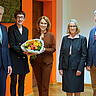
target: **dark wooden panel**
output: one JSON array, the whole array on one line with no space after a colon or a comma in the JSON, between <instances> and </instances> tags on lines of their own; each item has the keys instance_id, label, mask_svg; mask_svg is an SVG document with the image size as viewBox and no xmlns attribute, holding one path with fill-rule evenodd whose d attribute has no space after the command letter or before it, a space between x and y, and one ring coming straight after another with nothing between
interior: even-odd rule
<instances>
[{"instance_id":1,"label":"dark wooden panel","mask_svg":"<svg viewBox=\"0 0 96 96\"><path fill-rule=\"evenodd\" d=\"M32 24L33 27L32 32L33 30L32 34L32 37L34 37L34 35L37 31L36 27L36 23L39 17L41 17L43 14L43 2L33 0L33 23L32 21L33 26Z\"/></svg>"},{"instance_id":2,"label":"dark wooden panel","mask_svg":"<svg viewBox=\"0 0 96 96\"><path fill-rule=\"evenodd\" d=\"M32 23L32 29L33 27L32 32L32 37L34 37L34 36L37 31L36 27L36 23L39 17L41 17L43 14L43 2L41 2L33 0L33 14L32 12L33 16ZM33 87L35 87L37 85L34 73L33 71L33 79L32 77L33 81Z\"/></svg>"}]
</instances>

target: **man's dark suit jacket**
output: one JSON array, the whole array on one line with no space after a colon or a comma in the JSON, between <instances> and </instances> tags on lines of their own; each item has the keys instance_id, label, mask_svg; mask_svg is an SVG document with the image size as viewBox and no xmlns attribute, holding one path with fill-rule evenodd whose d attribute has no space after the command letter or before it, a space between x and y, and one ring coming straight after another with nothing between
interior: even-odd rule
<instances>
[{"instance_id":1,"label":"man's dark suit jacket","mask_svg":"<svg viewBox=\"0 0 96 96\"><path fill-rule=\"evenodd\" d=\"M2 36L3 36L2 39L2 58L4 69L7 70L9 65L10 66L11 66L11 62L9 53L8 42L7 29L7 27L1 24Z\"/></svg>"},{"instance_id":2,"label":"man's dark suit jacket","mask_svg":"<svg viewBox=\"0 0 96 96\"><path fill-rule=\"evenodd\" d=\"M85 64L87 53L87 42L86 38L80 35L79 34L79 38L72 39L68 38L68 36L63 37L61 48L60 52L59 63L59 70L63 70L63 68L68 69L69 67L68 68L69 60L69 53L71 42L72 44L72 48L71 61L72 69L76 69L80 71L83 71Z\"/></svg>"},{"instance_id":3,"label":"man's dark suit jacket","mask_svg":"<svg viewBox=\"0 0 96 96\"><path fill-rule=\"evenodd\" d=\"M94 63L95 68L96 66L96 39L94 38L95 36L96 27L94 27L90 32L88 44L88 55L87 62L87 66L91 66L92 64L93 63ZM93 62L92 62L92 61L93 61Z\"/></svg>"},{"instance_id":4,"label":"man's dark suit jacket","mask_svg":"<svg viewBox=\"0 0 96 96\"><path fill-rule=\"evenodd\" d=\"M0 96L5 96L6 86L6 81L8 69L8 66L11 66L11 62L9 53L8 42L7 29L7 27L1 24L0 24L2 32L2 44L0 44Z\"/></svg>"}]
</instances>

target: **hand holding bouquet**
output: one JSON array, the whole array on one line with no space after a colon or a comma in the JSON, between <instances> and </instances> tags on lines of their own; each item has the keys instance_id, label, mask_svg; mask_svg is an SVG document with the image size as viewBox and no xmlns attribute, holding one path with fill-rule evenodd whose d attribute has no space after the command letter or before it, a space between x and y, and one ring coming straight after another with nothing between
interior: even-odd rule
<instances>
[{"instance_id":1,"label":"hand holding bouquet","mask_svg":"<svg viewBox=\"0 0 96 96\"><path fill-rule=\"evenodd\" d=\"M42 53L44 49L44 44L43 40L39 39L30 39L32 40L27 40L26 42L21 45L21 49L25 52L29 53L38 54Z\"/></svg>"}]
</instances>

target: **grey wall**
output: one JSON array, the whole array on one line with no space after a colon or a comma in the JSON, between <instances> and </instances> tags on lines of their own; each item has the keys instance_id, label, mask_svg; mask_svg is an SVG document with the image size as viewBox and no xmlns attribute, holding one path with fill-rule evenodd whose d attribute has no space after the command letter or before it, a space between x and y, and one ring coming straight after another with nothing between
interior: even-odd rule
<instances>
[{"instance_id":1,"label":"grey wall","mask_svg":"<svg viewBox=\"0 0 96 96\"><path fill-rule=\"evenodd\" d=\"M57 0L57 81L60 82L61 82L61 77L58 73L58 68L59 56L59 52L61 44L61 39L65 34L66 36L67 23L68 25L69 20L73 18L77 20L80 26L80 30L81 30L80 34L86 36L88 40L89 33L92 28L95 27L93 15L94 11L96 8L96 0L82 0L84 1L80 0ZM90 84L91 82L89 71L88 73L85 68L85 83L86 83Z\"/></svg>"}]
</instances>

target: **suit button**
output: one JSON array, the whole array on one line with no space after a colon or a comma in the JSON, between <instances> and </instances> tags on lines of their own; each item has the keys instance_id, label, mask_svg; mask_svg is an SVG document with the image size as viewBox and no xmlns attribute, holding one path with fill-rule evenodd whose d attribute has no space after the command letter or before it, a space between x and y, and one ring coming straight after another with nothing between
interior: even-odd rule
<instances>
[{"instance_id":1,"label":"suit button","mask_svg":"<svg viewBox=\"0 0 96 96\"><path fill-rule=\"evenodd\" d=\"M21 45L21 43L18 44Z\"/></svg>"},{"instance_id":2,"label":"suit button","mask_svg":"<svg viewBox=\"0 0 96 96\"><path fill-rule=\"evenodd\" d=\"M16 57L19 59L21 57Z\"/></svg>"},{"instance_id":3,"label":"suit button","mask_svg":"<svg viewBox=\"0 0 96 96\"><path fill-rule=\"evenodd\" d=\"M25 59L25 57L22 58Z\"/></svg>"}]
</instances>

